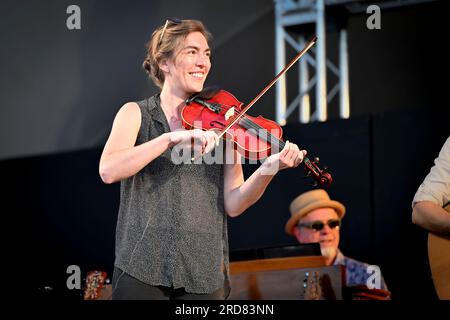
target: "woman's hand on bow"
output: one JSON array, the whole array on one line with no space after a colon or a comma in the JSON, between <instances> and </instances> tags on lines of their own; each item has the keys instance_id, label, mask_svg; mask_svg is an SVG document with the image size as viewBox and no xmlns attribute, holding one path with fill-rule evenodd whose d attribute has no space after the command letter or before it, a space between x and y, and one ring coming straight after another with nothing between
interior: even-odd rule
<instances>
[{"instance_id":1,"label":"woman's hand on bow","mask_svg":"<svg viewBox=\"0 0 450 320\"><path fill-rule=\"evenodd\" d=\"M169 133L170 141L170 147L176 146L180 146L182 148L194 148L194 154L205 154L213 150L215 146L219 144L220 140L217 134L213 131L206 131L198 129L187 130L182 130L173 131Z\"/></svg>"}]
</instances>

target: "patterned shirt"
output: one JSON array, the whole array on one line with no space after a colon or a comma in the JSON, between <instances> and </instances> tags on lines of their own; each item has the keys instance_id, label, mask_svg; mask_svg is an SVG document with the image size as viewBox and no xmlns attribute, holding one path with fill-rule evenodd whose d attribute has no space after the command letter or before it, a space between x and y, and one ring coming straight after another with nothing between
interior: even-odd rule
<instances>
[{"instance_id":1,"label":"patterned shirt","mask_svg":"<svg viewBox=\"0 0 450 320\"><path fill-rule=\"evenodd\" d=\"M345 275L346 273L346 286L367 285L367 281L373 273L373 271L368 270L369 264L358 261L344 256L340 250L338 250L338 253L334 262L333 265L340 265L344 266L346 270ZM379 289L388 290L385 282L383 277L380 272L381 279L380 280L380 288L376 288Z\"/></svg>"},{"instance_id":2,"label":"patterned shirt","mask_svg":"<svg viewBox=\"0 0 450 320\"><path fill-rule=\"evenodd\" d=\"M200 294L211 293L228 284L228 254L227 219L224 207L224 186L223 165L217 164L208 164L204 161L200 164L175 164L172 160L171 147L133 176L121 181L121 198L116 231L115 266L144 283L155 286L159 285L176 288L184 288L187 292ZM138 103L141 111L141 125L135 145L142 144L157 137L170 130L167 120L160 105L159 94Z\"/></svg>"}]
</instances>

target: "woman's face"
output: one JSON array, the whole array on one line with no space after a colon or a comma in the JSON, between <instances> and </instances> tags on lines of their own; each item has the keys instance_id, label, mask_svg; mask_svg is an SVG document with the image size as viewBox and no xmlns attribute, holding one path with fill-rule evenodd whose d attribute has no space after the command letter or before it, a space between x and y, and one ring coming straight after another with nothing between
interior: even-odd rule
<instances>
[{"instance_id":1,"label":"woman's face","mask_svg":"<svg viewBox=\"0 0 450 320\"><path fill-rule=\"evenodd\" d=\"M167 68L163 68L165 76L164 86L168 85L171 92L180 96L188 97L194 93L202 91L204 83L211 67L210 56L211 52L206 39L201 32L193 32L186 37L174 59L167 60Z\"/></svg>"}]
</instances>

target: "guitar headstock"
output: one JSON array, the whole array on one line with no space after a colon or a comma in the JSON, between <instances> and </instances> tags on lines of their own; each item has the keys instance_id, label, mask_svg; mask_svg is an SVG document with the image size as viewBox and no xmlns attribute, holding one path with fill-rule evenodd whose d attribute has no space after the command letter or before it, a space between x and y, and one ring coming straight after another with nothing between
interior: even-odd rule
<instances>
[{"instance_id":1,"label":"guitar headstock","mask_svg":"<svg viewBox=\"0 0 450 320\"><path fill-rule=\"evenodd\" d=\"M107 277L107 273L103 271L91 271L87 273L86 281L86 285L84 291L84 295L83 299L86 300L98 300L101 296L101 291L103 288L105 284Z\"/></svg>"}]
</instances>

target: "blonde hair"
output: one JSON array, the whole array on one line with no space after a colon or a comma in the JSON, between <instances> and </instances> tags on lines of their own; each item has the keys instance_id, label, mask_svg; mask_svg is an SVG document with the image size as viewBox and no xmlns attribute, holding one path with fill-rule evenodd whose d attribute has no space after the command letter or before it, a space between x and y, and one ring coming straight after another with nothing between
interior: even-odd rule
<instances>
[{"instance_id":1,"label":"blonde hair","mask_svg":"<svg viewBox=\"0 0 450 320\"><path fill-rule=\"evenodd\" d=\"M146 57L143 63L143 67L149 75L153 82L160 88L162 88L164 81L164 73L159 67L159 63L164 59L172 59L177 56L177 51L184 40L191 32L201 32L208 42L209 43L213 37L200 21L196 20L174 20L168 19L165 24L159 27L153 32L150 40L146 45Z\"/></svg>"}]
</instances>

